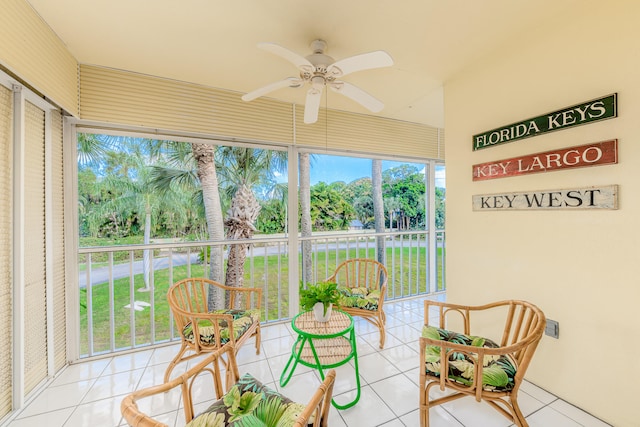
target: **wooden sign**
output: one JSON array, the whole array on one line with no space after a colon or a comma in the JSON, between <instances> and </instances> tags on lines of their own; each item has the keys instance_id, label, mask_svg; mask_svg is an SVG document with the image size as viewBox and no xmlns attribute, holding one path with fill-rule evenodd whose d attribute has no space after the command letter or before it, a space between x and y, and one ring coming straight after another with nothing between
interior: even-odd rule
<instances>
[{"instance_id":1,"label":"wooden sign","mask_svg":"<svg viewBox=\"0 0 640 427\"><path fill-rule=\"evenodd\" d=\"M610 95L550 113L505 126L482 133L473 136L473 151L534 136L553 131L602 120L617 117L617 92Z\"/></svg>"},{"instance_id":2,"label":"wooden sign","mask_svg":"<svg viewBox=\"0 0 640 427\"><path fill-rule=\"evenodd\" d=\"M473 206L473 211L520 210L551 210L584 209L617 209L618 185L609 186L537 191L532 191L513 193L504 193L472 196Z\"/></svg>"},{"instance_id":3,"label":"wooden sign","mask_svg":"<svg viewBox=\"0 0 640 427\"><path fill-rule=\"evenodd\" d=\"M555 150L479 164L472 166L473 181L479 181L535 173L554 171L563 169L585 167L617 163L617 139L612 140Z\"/></svg>"}]
</instances>

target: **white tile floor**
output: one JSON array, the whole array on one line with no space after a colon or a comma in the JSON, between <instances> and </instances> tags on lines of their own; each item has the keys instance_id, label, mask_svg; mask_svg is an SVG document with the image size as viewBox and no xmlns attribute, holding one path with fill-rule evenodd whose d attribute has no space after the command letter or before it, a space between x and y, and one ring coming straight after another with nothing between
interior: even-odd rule
<instances>
[{"instance_id":1,"label":"white tile floor","mask_svg":"<svg viewBox=\"0 0 640 427\"><path fill-rule=\"evenodd\" d=\"M387 315L387 336L384 350L378 350L378 330L361 319L356 319L357 347L362 389L360 400L355 406L347 410L339 411L332 407L329 423L331 427L366 427L381 426L390 427L419 427L418 408L418 339L423 321L423 306L421 300L407 300L384 304ZM15 427L46 425L50 427L126 426L120 415L120 403L123 397L131 391L161 383L167 365L177 351L177 346L173 345L164 347L75 364L67 367L6 426ZM261 354L257 356L251 343L243 347L238 356L239 373L249 372L266 384L301 402L308 400L320 381L318 373L300 365L285 388L279 387L279 376L290 354L294 336L288 323L263 327ZM609 425L530 383L524 383L519 396L519 401L531 427L571 427L578 426L599 427ZM484 403L476 403L472 398L465 398L431 409L431 426L436 427L506 427L511 424L501 415ZM183 412L178 409L181 401L179 393L168 393L150 401L141 401L140 409L172 427L184 426ZM351 401L355 395L355 370L351 362L338 368L334 393L337 403ZM204 389L195 391L196 413L205 408L214 400L213 391ZM185 362L173 371L187 368Z\"/></svg>"}]
</instances>

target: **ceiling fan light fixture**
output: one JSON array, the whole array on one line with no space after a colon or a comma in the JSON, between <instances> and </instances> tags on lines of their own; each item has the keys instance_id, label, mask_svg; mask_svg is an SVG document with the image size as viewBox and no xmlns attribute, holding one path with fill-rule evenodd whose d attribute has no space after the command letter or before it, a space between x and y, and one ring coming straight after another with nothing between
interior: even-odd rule
<instances>
[{"instance_id":1,"label":"ceiling fan light fixture","mask_svg":"<svg viewBox=\"0 0 640 427\"><path fill-rule=\"evenodd\" d=\"M326 82L324 77L317 75L311 78L311 84L312 88L322 91L322 88L325 86Z\"/></svg>"}]
</instances>

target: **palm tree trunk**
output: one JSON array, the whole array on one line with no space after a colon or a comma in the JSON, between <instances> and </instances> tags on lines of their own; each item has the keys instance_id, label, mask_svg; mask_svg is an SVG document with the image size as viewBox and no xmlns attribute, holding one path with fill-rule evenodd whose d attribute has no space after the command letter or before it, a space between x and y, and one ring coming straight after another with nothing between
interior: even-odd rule
<instances>
[{"instance_id":1,"label":"palm tree trunk","mask_svg":"<svg viewBox=\"0 0 640 427\"><path fill-rule=\"evenodd\" d=\"M228 253L225 285L229 286L244 287L244 266L246 261L247 253L249 246L245 244L230 244ZM239 308L241 301L236 300L236 308ZM228 294L225 304L229 305Z\"/></svg>"},{"instance_id":2,"label":"palm tree trunk","mask_svg":"<svg viewBox=\"0 0 640 427\"><path fill-rule=\"evenodd\" d=\"M144 286L143 290L150 290L150 267L151 259L150 252L152 252L148 249L143 251L143 270L144 282L145 288ZM147 205L145 215L144 240L144 244L150 244L151 220L151 211L150 206Z\"/></svg>"},{"instance_id":3,"label":"palm tree trunk","mask_svg":"<svg viewBox=\"0 0 640 427\"><path fill-rule=\"evenodd\" d=\"M254 224L259 214L261 207L250 188L243 184L237 191L232 201L225 223L227 230L226 237L231 240L250 239L256 230ZM244 287L244 267L247 255L249 245L244 243L238 243L236 244L230 244L227 260L227 268L226 272L225 285L235 287ZM240 305L241 301L236 301L236 305Z\"/></svg>"},{"instance_id":4,"label":"palm tree trunk","mask_svg":"<svg viewBox=\"0 0 640 427\"><path fill-rule=\"evenodd\" d=\"M207 226L210 240L219 241L224 240L224 234L223 217L220 202L220 197L215 162L215 146L201 143L192 143L192 150L197 166L197 173L202 188ZM223 266L223 248L219 245L215 245L210 248L210 270L209 277L213 280L222 283L224 275ZM221 309L225 307L225 296L223 291L218 288L210 287L208 297L208 303L209 309Z\"/></svg>"},{"instance_id":5,"label":"palm tree trunk","mask_svg":"<svg viewBox=\"0 0 640 427\"><path fill-rule=\"evenodd\" d=\"M301 212L301 237L311 237L312 233L312 228L310 206L310 157L309 153L299 153L299 192ZM311 283L313 278L312 265L312 245L311 241L306 240L302 242L302 277L304 283Z\"/></svg>"},{"instance_id":6,"label":"palm tree trunk","mask_svg":"<svg viewBox=\"0 0 640 427\"><path fill-rule=\"evenodd\" d=\"M383 198L382 193L382 160L376 159L372 159L372 191L374 210L375 229L377 233L382 233L385 231ZM376 236L377 261L383 264L385 263L385 236Z\"/></svg>"}]
</instances>

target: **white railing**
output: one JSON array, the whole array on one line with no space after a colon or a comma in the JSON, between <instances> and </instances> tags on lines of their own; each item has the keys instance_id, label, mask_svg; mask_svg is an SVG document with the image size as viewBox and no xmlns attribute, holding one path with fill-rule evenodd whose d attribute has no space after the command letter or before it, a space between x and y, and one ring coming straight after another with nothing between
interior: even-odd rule
<instances>
[{"instance_id":1,"label":"white railing","mask_svg":"<svg viewBox=\"0 0 640 427\"><path fill-rule=\"evenodd\" d=\"M79 249L78 282L80 289L80 357L87 357L157 344L179 339L165 295L170 285L181 278L209 276L209 264L203 261L208 247L221 246L226 251L229 245L240 241L207 242L192 242L83 248ZM330 233L299 239L301 245L308 240L312 248L312 276L314 281L320 281L331 275L336 266L344 260L357 257L377 259L376 238L383 238L385 243L385 263L389 272L387 299L403 298L445 289L444 265L445 231L436 231L436 257L429 257L428 232L420 231L376 233ZM267 323L289 318L289 243L286 237L252 239L245 266L245 286L263 288L262 319ZM301 247L297 252L298 271L302 271ZM434 259L435 276L429 274L429 259ZM429 277L435 277L435 283L430 286Z\"/></svg>"}]
</instances>

